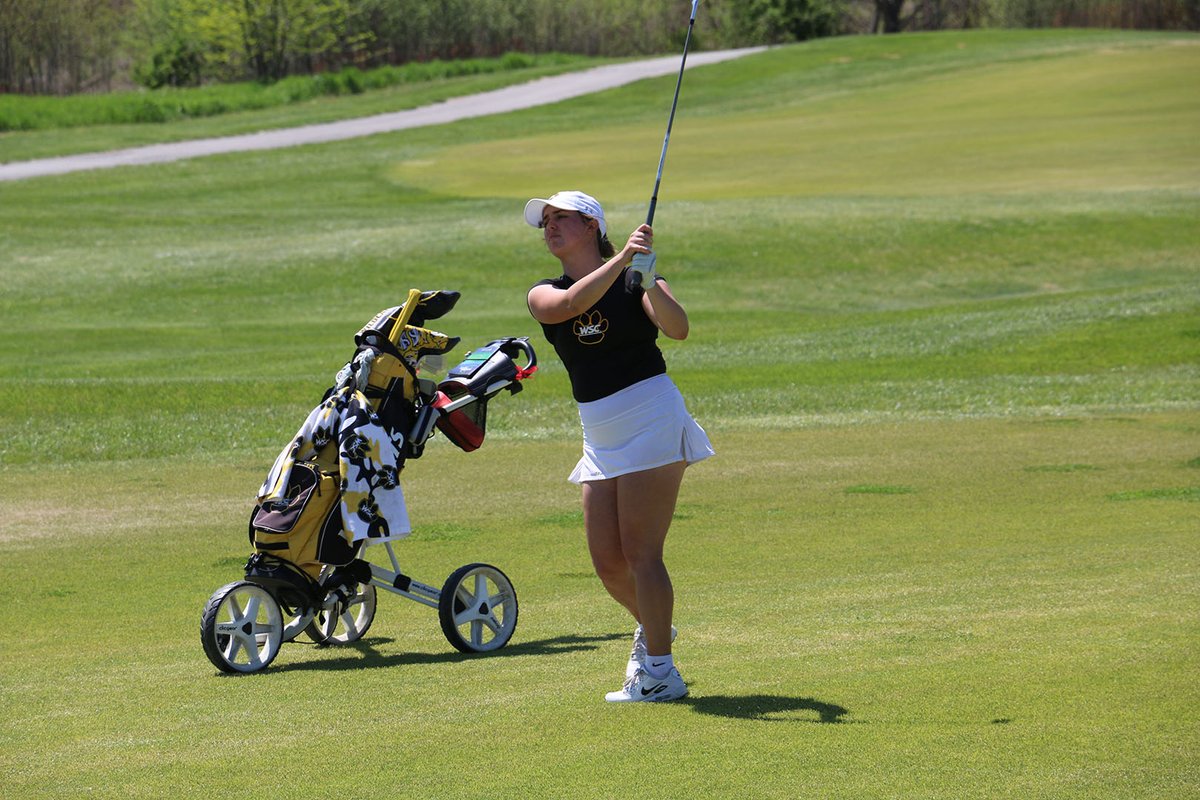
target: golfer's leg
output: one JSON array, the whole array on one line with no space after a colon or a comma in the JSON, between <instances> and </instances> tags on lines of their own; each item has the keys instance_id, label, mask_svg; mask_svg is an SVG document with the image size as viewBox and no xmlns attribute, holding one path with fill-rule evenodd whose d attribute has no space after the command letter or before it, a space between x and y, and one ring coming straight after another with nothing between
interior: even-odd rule
<instances>
[{"instance_id":1,"label":"golfer's leg","mask_svg":"<svg viewBox=\"0 0 1200 800\"><path fill-rule=\"evenodd\" d=\"M608 592L638 620L638 613L633 575L628 562L622 550L617 510L616 480L585 482L582 487L584 522L589 550L595 571Z\"/></svg>"},{"instance_id":2,"label":"golfer's leg","mask_svg":"<svg viewBox=\"0 0 1200 800\"><path fill-rule=\"evenodd\" d=\"M686 464L679 462L617 478L621 549L632 571L636 590L636 605L645 636L648 654L663 655L671 652L671 626L674 596L671 581L663 560L664 542L670 526Z\"/></svg>"}]
</instances>

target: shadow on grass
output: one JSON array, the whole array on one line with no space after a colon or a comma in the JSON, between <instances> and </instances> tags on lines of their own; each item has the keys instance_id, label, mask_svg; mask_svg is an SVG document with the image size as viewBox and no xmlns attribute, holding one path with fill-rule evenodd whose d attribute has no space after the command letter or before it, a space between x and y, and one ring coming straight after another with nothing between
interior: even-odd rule
<instances>
[{"instance_id":1,"label":"shadow on grass","mask_svg":"<svg viewBox=\"0 0 1200 800\"><path fill-rule=\"evenodd\" d=\"M325 671L355 670L404 666L429 665L456 663L483 658L500 658L530 656L547 656L594 650L603 642L628 638L628 634L608 634L596 636L571 635L509 645L492 652L467 654L452 650L441 653L381 653L376 646L391 644L395 639L384 637L367 637L351 644L336 646L336 651L347 653L343 657L306 662L302 661L273 665L261 674L267 674L300 670ZM335 648L320 648L332 652Z\"/></svg>"},{"instance_id":2,"label":"shadow on grass","mask_svg":"<svg viewBox=\"0 0 1200 800\"><path fill-rule=\"evenodd\" d=\"M829 724L843 724L847 721L842 718L850 712L844 707L807 698L766 695L719 696L690 696L676 702L691 706L697 713L729 718L768 722L795 722ZM815 719L810 712L815 712Z\"/></svg>"},{"instance_id":3,"label":"shadow on grass","mask_svg":"<svg viewBox=\"0 0 1200 800\"><path fill-rule=\"evenodd\" d=\"M256 675L267 675L301 670L322 671L338 671L409 666L452 664L483 658L499 658L533 656L551 656L596 650L601 643L628 639L626 632L589 636L571 635L514 644L486 653L462 653L454 650L438 653L382 653L376 648L395 642L391 637L367 637L354 643L332 647L309 644L310 648L345 653L342 657L276 664ZM712 716L753 721L831 724L847 724L843 717L850 712L844 707L810 698L755 694L736 696L689 696L677 701L678 705L688 705L696 712ZM246 677L241 674L224 674L224 677Z\"/></svg>"}]
</instances>

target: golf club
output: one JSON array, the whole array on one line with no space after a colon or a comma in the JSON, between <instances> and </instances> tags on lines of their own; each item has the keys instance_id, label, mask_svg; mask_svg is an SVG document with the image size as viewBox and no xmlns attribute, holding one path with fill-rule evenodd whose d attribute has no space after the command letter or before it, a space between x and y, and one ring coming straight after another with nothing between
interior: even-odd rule
<instances>
[{"instance_id":1,"label":"golf club","mask_svg":"<svg viewBox=\"0 0 1200 800\"><path fill-rule=\"evenodd\" d=\"M680 92L690 40L696 16L699 0L693 0L677 82L671 106L656 175L655 183L649 205L646 221L647 226L653 224L669 141ZM656 258L652 251L648 254L639 253L635 254L632 261L634 270L641 275L652 274Z\"/></svg>"}]
</instances>

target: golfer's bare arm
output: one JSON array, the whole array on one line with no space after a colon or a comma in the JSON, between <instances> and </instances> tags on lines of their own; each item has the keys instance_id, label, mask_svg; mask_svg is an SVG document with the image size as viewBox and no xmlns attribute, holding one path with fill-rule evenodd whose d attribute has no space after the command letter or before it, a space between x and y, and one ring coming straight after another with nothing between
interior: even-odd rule
<instances>
[{"instance_id":1,"label":"golfer's bare arm","mask_svg":"<svg viewBox=\"0 0 1200 800\"><path fill-rule=\"evenodd\" d=\"M545 284L532 287L527 296L527 302L531 313L537 321L547 324L556 324L575 318L588 310L600 300L632 259L635 252L650 253L652 246L652 230L648 225L642 225L632 233L623 249L600 267L584 276L565 290Z\"/></svg>"},{"instance_id":2,"label":"golfer's bare arm","mask_svg":"<svg viewBox=\"0 0 1200 800\"><path fill-rule=\"evenodd\" d=\"M669 339L685 340L689 332L689 322L686 312L674 297L666 281L660 278L656 281L654 286L643 294L642 305L648 317Z\"/></svg>"},{"instance_id":3,"label":"golfer's bare arm","mask_svg":"<svg viewBox=\"0 0 1200 800\"><path fill-rule=\"evenodd\" d=\"M592 273L588 274L565 290L546 284L535 286L528 292L527 301L531 313L536 320L545 324L555 324L578 317L597 303L604 295L625 266L619 254Z\"/></svg>"}]
</instances>

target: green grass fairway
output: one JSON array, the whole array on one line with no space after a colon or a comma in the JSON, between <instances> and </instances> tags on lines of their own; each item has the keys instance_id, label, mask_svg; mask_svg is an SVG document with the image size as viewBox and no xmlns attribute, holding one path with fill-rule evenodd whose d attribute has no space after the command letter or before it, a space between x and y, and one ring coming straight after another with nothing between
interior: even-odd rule
<instances>
[{"instance_id":1,"label":"green grass fairway","mask_svg":"<svg viewBox=\"0 0 1200 800\"><path fill-rule=\"evenodd\" d=\"M674 80L666 77L545 108L356 141L0 184L0 577L9 594L0 612L0 796L7 798L311 797L552 798L1178 798L1200 796L1200 221L1200 36L1177 33L982 32L821 40L687 73L655 223L660 266L691 313L692 336L664 345L671 372L719 453L688 472L667 551L677 593L677 657L693 693L679 704L610 708L601 699L622 677L632 627L590 571L576 489L565 481L580 446L565 376L523 305L524 290L555 264L519 214L527 197L570 187L591 190L604 202L615 241L643 219ZM443 639L435 611L387 594L365 639L340 649L290 643L261 675L223 677L205 659L197 633L209 594L241 575L251 499L271 463L352 350L351 334L410 287L461 289L459 308L435 326L464 340L459 354L498 335L532 335L544 367L520 395L495 399L484 448L467 455L438 440L403 473L415 534L395 549L407 573L436 586L461 563L491 561L513 578L521 620L512 644L490 657L463 657ZM125 131L75 131L55 152L115 145Z\"/></svg>"}]
</instances>

